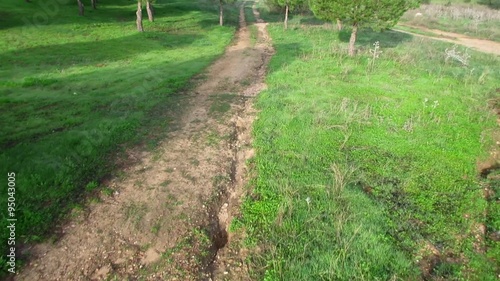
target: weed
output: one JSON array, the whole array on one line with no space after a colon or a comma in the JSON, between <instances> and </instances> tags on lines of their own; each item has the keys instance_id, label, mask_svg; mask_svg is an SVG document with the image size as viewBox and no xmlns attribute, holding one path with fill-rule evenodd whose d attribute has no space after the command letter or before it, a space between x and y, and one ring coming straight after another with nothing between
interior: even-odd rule
<instances>
[{"instance_id":1,"label":"weed","mask_svg":"<svg viewBox=\"0 0 500 281\"><path fill-rule=\"evenodd\" d=\"M161 187L166 187L170 184L171 184L172 181L170 180L166 180L161 183L160 184Z\"/></svg>"},{"instance_id":2,"label":"weed","mask_svg":"<svg viewBox=\"0 0 500 281\"><path fill-rule=\"evenodd\" d=\"M459 62L464 66L468 66L469 62L470 56L468 53L468 49L466 49L463 53L457 50L457 45L455 45L450 49L447 48L445 51L446 55L445 61L447 61L451 58Z\"/></svg>"},{"instance_id":3,"label":"weed","mask_svg":"<svg viewBox=\"0 0 500 281\"><path fill-rule=\"evenodd\" d=\"M147 212L147 204L142 202L133 202L129 203L123 207L123 211L126 219L131 222L134 227L138 228L143 218Z\"/></svg>"},{"instance_id":4,"label":"weed","mask_svg":"<svg viewBox=\"0 0 500 281\"><path fill-rule=\"evenodd\" d=\"M107 186L105 186L101 191L105 196L109 196L108 197L113 195L114 194L114 190L111 188Z\"/></svg>"},{"instance_id":5,"label":"weed","mask_svg":"<svg viewBox=\"0 0 500 281\"><path fill-rule=\"evenodd\" d=\"M84 213L85 211L84 207L80 204L74 204L71 208L71 217L73 218L77 218L81 217Z\"/></svg>"},{"instance_id":6,"label":"weed","mask_svg":"<svg viewBox=\"0 0 500 281\"><path fill-rule=\"evenodd\" d=\"M155 234L156 235L158 234L161 227L161 221L157 221L151 228L151 233Z\"/></svg>"},{"instance_id":7,"label":"weed","mask_svg":"<svg viewBox=\"0 0 500 281\"><path fill-rule=\"evenodd\" d=\"M190 160L191 165L195 166L199 166L200 163L198 159L194 158Z\"/></svg>"},{"instance_id":8,"label":"weed","mask_svg":"<svg viewBox=\"0 0 500 281\"><path fill-rule=\"evenodd\" d=\"M217 146L220 142L222 140L218 132L211 130L213 131L210 131L206 138L206 141L209 146Z\"/></svg>"},{"instance_id":9,"label":"weed","mask_svg":"<svg viewBox=\"0 0 500 281\"><path fill-rule=\"evenodd\" d=\"M97 182L93 181L89 183L85 186L85 190L89 192L95 190L99 186Z\"/></svg>"},{"instance_id":10,"label":"weed","mask_svg":"<svg viewBox=\"0 0 500 281\"><path fill-rule=\"evenodd\" d=\"M377 41L373 44L374 48L375 49L370 49L369 51L372 56L371 57L370 66L370 70L373 71L374 63L375 65L375 60L379 58L380 54L382 54L382 50L381 52L380 47L379 41Z\"/></svg>"},{"instance_id":11,"label":"weed","mask_svg":"<svg viewBox=\"0 0 500 281\"><path fill-rule=\"evenodd\" d=\"M181 170L181 176L189 181L194 184L196 183L196 177L195 177L191 175L187 171L183 170L182 172Z\"/></svg>"},{"instance_id":12,"label":"weed","mask_svg":"<svg viewBox=\"0 0 500 281\"><path fill-rule=\"evenodd\" d=\"M135 180L134 183L134 187L142 188L143 186L143 181L138 179L139 180Z\"/></svg>"},{"instance_id":13,"label":"weed","mask_svg":"<svg viewBox=\"0 0 500 281\"><path fill-rule=\"evenodd\" d=\"M183 201L178 199L172 194L168 194L168 195L164 203L165 208L169 210L174 210L176 206L182 205L183 203Z\"/></svg>"}]
</instances>

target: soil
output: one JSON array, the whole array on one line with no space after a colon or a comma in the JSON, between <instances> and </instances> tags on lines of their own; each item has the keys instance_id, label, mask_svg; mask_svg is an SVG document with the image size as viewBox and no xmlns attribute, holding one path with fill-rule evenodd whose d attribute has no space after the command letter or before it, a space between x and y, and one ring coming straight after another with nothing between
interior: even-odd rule
<instances>
[{"instance_id":1,"label":"soil","mask_svg":"<svg viewBox=\"0 0 500 281\"><path fill-rule=\"evenodd\" d=\"M234 280L249 280L245 267L245 250L234 243L238 239L228 232L228 227L233 217L237 216L247 178L246 161L253 156L251 133L251 126L256 114L251 104L254 98L265 86L263 82L267 64L273 53L265 23L260 20L254 6L258 31L256 43L252 43L250 33L245 21L243 4L240 10L240 27L236 34L234 42L226 51L206 72L192 82L198 86L183 93L185 105L179 106L183 110L173 122L177 130L172 130L153 152L138 148L128 150L125 168L102 184L113 190L112 194L104 192L83 210L74 214L73 218L60 229L62 234L55 242L39 244L23 251L30 258L20 273L12 279L20 280L218 280L230 278Z\"/></svg>"},{"instance_id":2,"label":"soil","mask_svg":"<svg viewBox=\"0 0 500 281\"><path fill-rule=\"evenodd\" d=\"M471 37L461 34L426 28L421 26L417 26L400 24L400 25L409 27L436 34L436 37L418 34L407 31L400 30L394 27L394 30L416 36L435 39L468 47L478 51L498 55L500 55L500 43L493 41L481 39Z\"/></svg>"}]
</instances>

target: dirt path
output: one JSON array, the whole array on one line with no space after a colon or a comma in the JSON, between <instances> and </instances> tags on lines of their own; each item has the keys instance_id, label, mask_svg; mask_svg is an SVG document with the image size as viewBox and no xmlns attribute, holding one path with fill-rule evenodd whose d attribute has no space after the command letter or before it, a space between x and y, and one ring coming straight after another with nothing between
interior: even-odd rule
<instances>
[{"instance_id":1,"label":"dirt path","mask_svg":"<svg viewBox=\"0 0 500 281\"><path fill-rule=\"evenodd\" d=\"M205 79L193 90L185 93L183 112L178 115L175 122L178 129L169 133L167 138L152 152L140 150L129 151L127 162L132 163L105 184L115 191L112 195L101 194L99 202L90 204L87 209L75 213L74 219L62 228L62 236L54 243L46 243L34 246L28 252L33 258L14 279L19 280L167 280L218 280L218 272L225 276L235 271L244 279L243 257L237 261L239 268L219 268L224 262L219 261L217 254L232 238L227 236L227 228L231 219L237 212L244 185L246 172L245 161L253 155L250 131L255 112L252 108L253 97L266 86L263 82L267 64L273 52L266 30L266 24L261 22L254 24L258 27L257 42L252 45L250 32L246 25L244 14L244 2L240 11L240 26L233 44L226 51L204 74Z\"/></svg>"},{"instance_id":2,"label":"dirt path","mask_svg":"<svg viewBox=\"0 0 500 281\"><path fill-rule=\"evenodd\" d=\"M500 43L488 40L474 38L466 36L462 34L447 32L439 30L434 29L430 29L423 27L419 26L401 25L406 26L411 28L418 29L422 31L436 34L436 37L418 34L407 31L396 29L398 28L393 28L393 30L409 34L416 36L434 39L442 41L461 45L483 52L498 55L500 55Z\"/></svg>"}]
</instances>

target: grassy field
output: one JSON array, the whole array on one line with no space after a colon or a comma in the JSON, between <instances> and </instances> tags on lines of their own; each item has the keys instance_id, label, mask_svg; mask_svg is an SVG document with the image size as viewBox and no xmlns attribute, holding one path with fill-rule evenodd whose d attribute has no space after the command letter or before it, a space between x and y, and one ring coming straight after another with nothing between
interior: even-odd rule
<instances>
[{"instance_id":1,"label":"grassy field","mask_svg":"<svg viewBox=\"0 0 500 281\"><path fill-rule=\"evenodd\" d=\"M500 41L500 10L491 9L487 6L472 3L466 4L467 3L454 2L449 5L436 3L433 0L432 4L424 5L417 9L411 10L405 13L400 22L408 24L458 33L478 38L496 41ZM423 16L414 16L420 12Z\"/></svg>"},{"instance_id":2,"label":"grassy field","mask_svg":"<svg viewBox=\"0 0 500 281\"><path fill-rule=\"evenodd\" d=\"M177 112L182 111L185 99L175 93L184 88L191 77L201 71L223 52L233 35L239 14L234 13L226 20L227 26L219 28L217 9L211 2L183 1L158 1L156 5L156 21L149 24L145 10L144 33L138 33L135 28L135 5L133 1L100 1L97 11L87 6L85 17L78 17L76 2L61 4L53 0L53 6L36 0L30 3L8 0L0 3L0 113L0 167L3 175L2 186L7 183L7 172L16 173L16 233L17 245L41 240L56 229L56 222L85 194L97 188L99 180L113 169L114 157L125 151L127 144L142 144L151 148L171 128L168 121ZM8 233L5 227L0 234L3 271ZM6 223L7 195L3 194L0 198L2 226Z\"/></svg>"},{"instance_id":3,"label":"grassy field","mask_svg":"<svg viewBox=\"0 0 500 281\"><path fill-rule=\"evenodd\" d=\"M475 162L486 157L492 145L491 130L497 126L487 101L498 97L498 82L500 78L500 58L476 52L471 53L468 67L457 61L445 60L445 51L450 45L391 31L378 34L366 30L360 33L357 46L360 54L353 58L347 56L348 31L339 34L331 24L309 26L313 19L293 15L289 30L284 30L281 23L270 24L269 29L276 52L269 66L268 89L261 93L256 105L260 112L254 126L256 157L251 164L256 175L251 184L253 190L243 204L241 217L232 224L232 229L244 229L248 235L247 244L256 253L250 257L255 280L496 280L500 251L499 244L480 233L483 225L489 234L500 229L500 210L497 203L484 200L482 187L488 180L479 178ZM380 57L374 59L370 52L375 41L380 41ZM278 19L264 10L260 14L270 22ZM499 185L497 181L488 183L499 191Z\"/></svg>"}]
</instances>

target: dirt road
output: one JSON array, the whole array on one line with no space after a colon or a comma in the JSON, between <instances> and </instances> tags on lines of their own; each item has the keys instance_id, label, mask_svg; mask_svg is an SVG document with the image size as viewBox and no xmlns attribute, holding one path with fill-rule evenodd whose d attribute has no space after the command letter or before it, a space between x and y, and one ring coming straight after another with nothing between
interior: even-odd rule
<instances>
[{"instance_id":1,"label":"dirt road","mask_svg":"<svg viewBox=\"0 0 500 281\"><path fill-rule=\"evenodd\" d=\"M424 28L426 27L417 26L401 25L421 30L425 32L436 34L436 37L418 34L393 28L393 30L409 34L416 36L434 39L446 42L462 45L473 49L479 51L496 55L500 55L500 43L498 42L488 40L473 38L462 34L447 32L439 30Z\"/></svg>"},{"instance_id":2,"label":"dirt road","mask_svg":"<svg viewBox=\"0 0 500 281\"><path fill-rule=\"evenodd\" d=\"M240 8L240 26L233 44L228 47L224 55L192 83L200 83L193 90L185 93L183 112L178 115L173 125L177 130L169 132L168 136L153 152L137 149L128 151L127 167L104 184L114 190L113 194L101 194L98 202L91 203L85 210L75 213L73 219L62 228L63 235L54 243L46 243L34 246L27 252L32 258L15 280L20 280L162 280L219 280L218 274L226 276L238 273L238 280L245 280L244 260L230 259L241 266L228 268L220 249L231 242L232 237L228 237L227 228L232 217L238 210L246 173L245 161L253 155L250 131L254 115L252 100L265 86L263 82L267 64L273 52L266 29L266 24L261 22L255 23L258 29L257 42L253 43L245 20L244 9L246 2Z\"/></svg>"}]
</instances>

